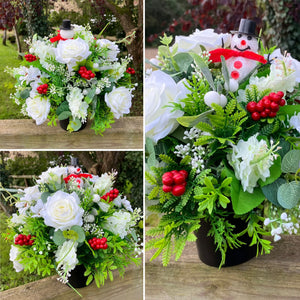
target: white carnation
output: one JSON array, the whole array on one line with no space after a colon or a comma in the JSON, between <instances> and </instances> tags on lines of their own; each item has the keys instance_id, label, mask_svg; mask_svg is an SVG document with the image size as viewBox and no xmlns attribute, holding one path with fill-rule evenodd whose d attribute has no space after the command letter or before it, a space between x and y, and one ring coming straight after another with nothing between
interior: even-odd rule
<instances>
[{"instance_id":1,"label":"white carnation","mask_svg":"<svg viewBox=\"0 0 300 300\"><path fill-rule=\"evenodd\" d=\"M50 168L46 171L42 173L37 181L38 184L49 183L57 183L61 184L62 182L61 176L62 177L64 178L68 176L68 168L66 167L61 167L57 166L53 168Z\"/></svg>"},{"instance_id":2,"label":"white carnation","mask_svg":"<svg viewBox=\"0 0 300 300\"><path fill-rule=\"evenodd\" d=\"M87 114L88 104L84 101L82 101L84 97L85 96L81 93L81 89L77 88L79 87L74 87L67 96L66 98L69 104L69 107L74 118L78 118L82 120L85 120L87 116Z\"/></svg>"},{"instance_id":3,"label":"white carnation","mask_svg":"<svg viewBox=\"0 0 300 300\"><path fill-rule=\"evenodd\" d=\"M18 272L19 272L23 270L24 268L22 264L17 260L17 256L18 256L20 252L19 248L16 247L12 245L10 251L9 258L10 256L10 261L14 262L13 263L13 266L17 273Z\"/></svg>"},{"instance_id":4,"label":"white carnation","mask_svg":"<svg viewBox=\"0 0 300 300\"><path fill-rule=\"evenodd\" d=\"M113 185L114 181L114 175L112 174L105 173L100 176L102 177L98 177L94 185L94 188L93 188L95 192L101 194L99 195L103 195L112 190Z\"/></svg>"},{"instance_id":5,"label":"white carnation","mask_svg":"<svg viewBox=\"0 0 300 300\"><path fill-rule=\"evenodd\" d=\"M57 269L61 268L66 272L73 270L75 268L79 261L78 261L76 253L77 249L77 242L74 243L72 240L68 240L63 243L63 245L59 246L55 254L56 262L58 263L57 268Z\"/></svg>"},{"instance_id":6,"label":"white carnation","mask_svg":"<svg viewBox=\"0 0 300 300\"><path fill-rule=\"evenodd\" d=\"M120 51L117 45L117 44L106 39L98 39L96 43L101 48L107 48L108 50L106 56L107 60L112 62L117 60L117 56Z\"/></svg>"},{"instance_id":7,"label":"white carnation","mask_svg":"<svg viewBox=\"0 0 300 300\"><path fill-rule=\"evenodd\" d=\"M232 154L228 154L229 163L233 168L235 172L236 177L240 180L243 187L243 190L252 193L257 184L258 179L262 179L264 182L270 175L270 168L273 164L274 159L276 156L268 146L265 140L257 140L257 134L248 139L248 141L240 140L237 145L232 145Z\"/></svg>"},{"instance_id":8,"label":"white carnation","mask_svg":"<svg viewBox=\"0 0 300 300\"><path fill-rule=\"evenodd\" d=\"M115 235L119 235L122 240L129 232L129 230L132 225L134 225L132 221L131 215L129 212L117 211L112 216L107 218L106 222L103 223L103 228L108 230L115 234Z\"/></svg>"}]
</instances>

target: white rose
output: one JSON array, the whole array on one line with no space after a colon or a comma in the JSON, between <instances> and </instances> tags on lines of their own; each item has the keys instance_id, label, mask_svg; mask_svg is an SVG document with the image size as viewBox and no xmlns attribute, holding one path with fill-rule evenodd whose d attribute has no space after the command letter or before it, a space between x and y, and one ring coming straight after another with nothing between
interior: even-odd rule
<instances>
[{"instance_id":1,"label":"white rose","mask_svg":"<svg viewBox=\"0 0 300 300\"><path fill-rule=\"evenodd\" d=\"M49 183L57 183L61 184L62 182L61 176L62 177L64 178L68 176L68 168L66 167L60 167L56 166L58 167L50 168L44 172L40 175L38 180L37 181L38 184Z\"/></svg>"},{"instance_id":2,"label":"white rose","mask_svg":"<svg viewBox=\"0 0 300 300\"><path fill-rule=\"evenodd\" d=\"M202 46L208 51L218 48L225 47L229 47L231 39L231 34L219 34L215 33L213 29L207 29L201 31L197 29L194 33L188 36L175 36L175 42L178 46L177 52L189 52L189 51L197 53L201 53L202 51L200 46Z\"/></svg>"},{"instance_id":3,"label":"white rose","mask_svg":"<svg viewBox=\"0 0 300 300\"><path fill-rule=\"evenodd\" d=\"M89 45L85 41L80 38L76 38L78 39L69 39L65 41L61 41L59 42L57 48L53 51L55 51L56 60L61 63L67 64L69 72L71 72L72 71L74 66L76 66L76 63L82 61L88 57L88 56L93 52L89 51Z\"/></svg>"},{"instance_id":4,"label":"white rose","mask_svg":"<svg viewBox=\"0 0 300 300\"><path fill-rule=\"evenodd\" d=\"M291 117L289 122L290 126L290 127L295 128L300 134L300 111L298 114Z\"/></svg>"},{"instance_id":5,"label":"white rose","mask_svg":"<svg viewBox=\"0 0 300 300\"><path fill-rule=\"evenodd\" d=\"M120 51L118 47L115 43L110 41L106 39L98 39L96 43L101 48L107 48L108 50L107 55L107 59L112 62L117 60L117 56Z\"/></svg>"},{"instance_id":6,"label":"white rose","mask_svg":"<svg viewBox=\"0 0 300 300\"><path fill-rule=\"evenodd\" d=\"M74 191L71 195L62 191L58 191L52 195L48 197L47 201L41 214L43 216L45 224L55 228L55 230L65 230L70 228L74 225L78 225L81 226L83 222L82 218L84 211L79 205L80 201L78 196Z\"/></svg>"},{"instance_id":7,"label":"white rose","mask_svg":"<svg viewBox=\"0 0 300 300\"><path fill-rule=\"evenodd\" d=\"M188 92L187 88L185 87L183 83L177 83L167 74L158 70L151 73L151 74L145 81L145 132L146 136L152 139L155 143L174 131L179 125L176 119L184 114L184 112L179 110L173 111L173 107L165 107L173 102L179 103L180 100L185 98Z\"/></svg>"},{"instance_id":8,"label":"white rose","mask_svg":"<svg viewBox=\"0 0 300 300\"><path fill-rule=\"evenodd\" d=\"M11 247L9 257L10 255L10 261L14 262L13 263L13 266L17 273L18 272L19 272L23 270L24 268L22 264L17 260L17 256L18 256L20 251L19 248L16 247L12 245Z\"/></svg>"},{"instance_id":9,"label":"white rose","mask_svg":"<svg viewBox=\"0 0 300 300\"><path fill-rule=\"evenodd\" d=\"M110 93L106 93L105 96L105 101L107 105L111 110L114 115L115 118L118 119L124 115L122 114L128 114L130 111L132 97L131 92L130 90L124 87L117 87L119 88L114 88Z\"/></svg>"},{"instance_id":10,"label":"white rose","mask_svg":"<svg viewBox=\"0 0 300 300\"><path fill-rule=\"evenodd\" d=\"M46 121L49 113L50 111L50 103L49 99L42 98L38 96L31 98L30 97L26 99L26 110L28 114L28 116L35 120L37 125L40 125Z\"/></svg>"},{"instance_id":11,"label":"white rose","mask_svg":"<svg viewBox=\"0 0 300 300\"><path fill-rule=\"evenodd\" d=\"M40 199L42 193L39 190L38 186L36 184L36 186L24 188L24 194L20 199L15 205L18 209L20 214L25 214L32 204L33 201L36 201Z\"/></svg>"}]
</instances>

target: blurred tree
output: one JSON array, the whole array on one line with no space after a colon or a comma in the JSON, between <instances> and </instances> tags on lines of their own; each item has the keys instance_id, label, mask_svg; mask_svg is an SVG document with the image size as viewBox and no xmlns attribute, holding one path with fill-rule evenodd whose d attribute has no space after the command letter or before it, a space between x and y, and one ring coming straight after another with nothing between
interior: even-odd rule
<instances>
[{"instance_id":1,"label":"blurred tree","mask_svg":"<svg viewBox=\"0 0 300 300\"><path fill-rule=\"evenodd\" d=\"M263 31L266 44L270 47L271 46L276 45L281 48L282 52L286 51L290 52L293 57L300 60L300 0L282 0L274 1L264 0L260 0L259 2L264 12L263 20L264 22L264 31Z\"/></svg>"},{"instance_id":2,"label":"blurred tree","mask_svg":"<svg viewBox=\"0 0 300 300\"><path fill-rule=\"evenodd\" d=\"M162 32L153 32L148 36L146 36L147 41L150 42L154 41L156 37L161 36L165 31L174 35L183 34L187 35L197 28L202 29L213 28L218 32L228 32L238 27L241 18L248 18L255 21L260 28L261 26L260 12L255 0L199 0L181 0L180 3L184 3L188 5L187 8L183 14L168 24ZM159 10L161 6L156 6L157 10ZM148 14L146 10L146 19L148 18Z\"/></svg>"},{"instance_id":3,"label":"blurred tree","mask_svg":"<svg viewBox=\"0 0 300 300\"><path fill-rule=\"evenodd\" d=\"M48 35L50 31L48 20L49 4L49 0L14 0L17 6L21 8L24 20L26 24L27 32L28 36L31 37L35 34L37 34L42 37Z\"/></svg>"},{"instance_id":4,"label":"blurred tree","mask_svg":"<svg viewBox=\"0 0 300 300\"><path fill-rule=\"evenodd\" d=\"M18 32L17 27L18 23L20 23L20 18L22 18L22 11L15 1L10 1L0 0L0 29L4 30L4 36L3 34L2 44L6 46L7 30L12 30L13 28L16 38L17 45L18 49L18 52L21 53L21 46Z\"/></svg>"},{"instance_id":5,"label":"blurred tree","mask_svg":"<svg viewBox=\"0 0 300 300\"><path fill-rule=\"evenodd\" d=\"M130 55L133 57L133 65L137 72L137 74L141 80L143 75L142 69L143 63L143 1L141 0L90 0L94 8L101 13L103 13L103 6L114 14L113 15L119 20L121 26L127 36L135 35L130 39L130 43L126 43L126 46Z\"/></svg>"}]
</instances>

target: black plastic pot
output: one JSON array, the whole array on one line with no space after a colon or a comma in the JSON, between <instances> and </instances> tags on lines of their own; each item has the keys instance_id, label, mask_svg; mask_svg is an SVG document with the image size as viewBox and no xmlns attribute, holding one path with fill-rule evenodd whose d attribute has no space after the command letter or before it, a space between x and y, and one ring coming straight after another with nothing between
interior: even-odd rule
<instances>
[{"instance_id":1,"label":"black plastic pot","mask_svg":"<svg viewBox=\"0 0 300 300\"><path fill-rule=\"evenodd\" d=\"M69 119L64 119L66 120L59 120L60 127L65 130L67 131L67 128L69 124ZM86 127L87 123L86 121L84 124L83 122L79 130L75 131L77 132L82 130Z\"/></svg>"},{"instance_id":2,"label":"black plastic pot","mask_svg":"<svg viewBox=\"0 0 300 300\"><path fill-rule=\"evenodd\" d=\"M84 266L85 265L78 265L70 272L70 276L68 279L70 285L75 288L81 288L86 286L87 276L84 276L84 273L86 270Z\"/></svg>"},{"instance_id":3,"label":"black plastic pot","mask_svg":"<svg viewBox=\"0 0 300 300\"><path fill-rule=\"evenodd\" d=\"M200 224L201 226L198 231L195 232L197 239L196 243L199 257L202 262L207 265L215 267L219 267L221 260L221 255L220 250L216 251L216 246L213 237L207 236L209 231L211 227L210 223L206 222L205 220L201 220ZM249 247L252 239L246 234L238 239L247 244L245 244L238 248L231 249L228 247L226 254L226 258L225 263L222 267L234 266L245 262L251 259L256 256L256 252L257 250L256 245ZM246 228L247 224L243 220L231 218L230 223L236 226L234 232L238 233L242 231Z\"/></svg>"}]
</instances>

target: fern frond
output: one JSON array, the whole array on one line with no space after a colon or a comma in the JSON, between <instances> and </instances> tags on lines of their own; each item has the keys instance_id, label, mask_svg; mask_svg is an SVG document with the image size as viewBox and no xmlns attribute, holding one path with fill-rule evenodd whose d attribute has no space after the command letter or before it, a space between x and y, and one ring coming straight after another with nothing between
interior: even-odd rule
<instances>
[{"instance_id":1,"label":"fern frond","mask_svg":"<svg viewBox=\"0 0 300 300\"><path fill-rule=\"evenodd\" d=\"M164 232L164 228L160 227L154 227L152 228L148 230L147 229L146 235L149 236L155 237L163 234Z\"/></svg>"},{"instance_id":2,"label":"fern frond","mask_svg":"<svg viewBox=\"0 0 300 300\"><path fill-rule=\"evenodd\" d=\"M148 210L148 211L152 212L156 212L160 213L161 211L161 205L159 204L155 205L152 205L147 208Z\"/></svg>"},{"instance_id":3,"label":"fern frond","mask_svg":"<svg viewBox=\"0 0 300 300\"><path fill-rule=\"evenodd\" d=\"M196 125L197 129L198 129L204 132L207 132L213 134L213 127L209 124L204 122L200 122Z\"/></svg>"},{"instance_id":4,"label":"fern frond","mask_svg":"<svg viewBox=\"0 0 300 300\"><path fill-rule=\"evenodd\" d=\"M175 164L175 162L172 158L167 155L163 154L160 154L159 156L161 160L167 164Z\"/></svg>"},{"instance_id":5,"label":"fern frond","mask_svg":"<svg viewBox=\"0 0 300 300\"><path fill-rule=\"evenodd\" d=\"M272 124L268 124L261 128L261 135L269 136L272 133L275 126L274 127L274 123L270 123Z\"/></svg>"},{"instance_id":6,"label":"fern frond","mask_svg":"<svg viewBox=\"0 0 300 300\"><path fill-rule=\"evenodd\" d=\"M177 202L178 199L175 197L171 197L165 204L164 202L163 208L168 208L169 207L176 202Z\"/></svg>"},{"instance_id":7,"label":"fern frond","mask_svg":"<svg viewBox=\"0 0 300 300\"><path fill-rule=\"evenodd\" d=\"M177 239L176 239L174 247L174 251L176 255L175 256L175 261L177 261L181 256L186 244L186 238L183 236L182 236Z\"/></svg>"},{"instance_id":8,"label":"fern frond","mask_svg":"<svg viewBox=\"0 0 300 300\"><path fill-rule=\"evenodd\" d=\"M157 186L156 187L155 186L149 194L148 197L149 200L153 200L153 199L157 198L157 197L159 193L160 188L161 187Z\"/></svg>"},{"instance_id":9,"label":"fern frond","mask_svg":"<svg viewBox=\"0 0 300 300\"><path fill-rule=\"evenodd\" d=\"M199 146L207 144L210 140L214 138L215 137L209 136L200 136L195 143L196 146Z\"/></svg>"},{"instance_id":10,"label":"fern frond","mask_svg":"<svg viewBox=\"0 0 300 300\"><path fill-rule=\"evenodd\" d=\"M187 189L183 196L181 198L181 202L176 206L175 211L178 212L182 211L183 207L185 207L187 203L190 198L193 191L194 190L190 187L191 188Z\"/></svg>"},{"instance_id":11,"label":"fern frond","mask_svg":"<svg viewBox=\"0 0 300 300\"><path fill-rule=\"evenodd\" d=\"M236 105L237 101L234 99L233 99L226 105L225 112L227 115L231 115L234 111L236 109Z\"/></svg>"},{"instance_id":12,"label":"fern frond","mask_svg":"<svg viewBox=\"0 0 300 300\"><path fill-rule=\"evenodd\" d=\"M149 250L155 248L156 243L164 239L163 237L156 237L158 238L154 238L146 242L145 246L145 250ZM148 231L147 230L146 235L148 235Z\"/></svg>"},{"instance_id":13,"label":"fern frond","mask_svg":"<svg viewBox=\"0 0 300 300\"><path fill-rule=\"evenodd\" d=\"M172 243L170 238L169 237L166 241L165 239L165 246L163 250L162 257L162 262L163 266L167 266L169 262L171 257Z\"/></svg>"},{"instance_id":14,"label":"fern frond","mask_svg":"<svg viewBox=\"0 0 300 300\"><path fill-rule=\"evenodd\" d=\"M152 185L157 185L157 182L155 177L148 172L145 172L145 177L148 182Z\"/></svg>"},{"instance_id":15,"label":"fern frond","mask_svg":"<svg viewBox=\"0 0 300 300\"><path fill-rule=\"evenodd\" d=\"M191 160L191 156L188 155L186 156L180 161L180 165L188 165L189 164Z\"/></svg>"}]
</instances>

